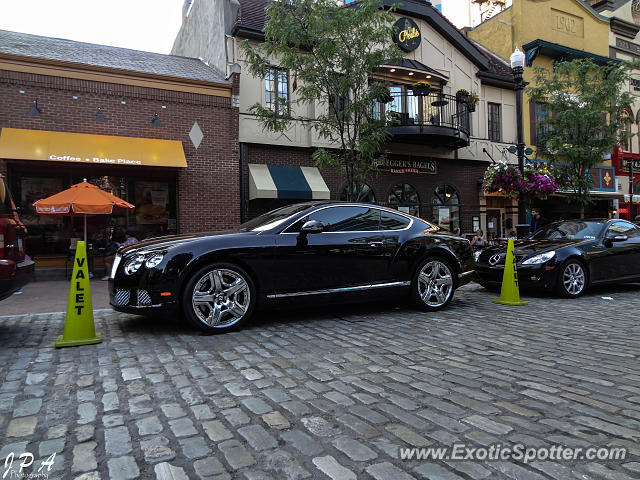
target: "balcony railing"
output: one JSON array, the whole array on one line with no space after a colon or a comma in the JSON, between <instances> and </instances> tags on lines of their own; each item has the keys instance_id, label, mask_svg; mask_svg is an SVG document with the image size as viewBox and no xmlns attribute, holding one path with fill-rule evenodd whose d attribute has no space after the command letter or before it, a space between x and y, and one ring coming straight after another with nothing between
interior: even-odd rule
<instances>
[{"instance_id":1,"label":"balcony railing","mask_svg":"<svg viewBox=\"0 0 640 480\"><path fill-rule=\"evenodd\" d=\"M404 141L409 141L415 143L433 143L439 145L449 145L453 147L468 145L469 127L469 109L466 101L459 99L455 96L436 92L418 96L410 92L391 92L389 102L376 104L376 116L385 119L392 135L399 137Z\"/></svg>"}]
</instances>

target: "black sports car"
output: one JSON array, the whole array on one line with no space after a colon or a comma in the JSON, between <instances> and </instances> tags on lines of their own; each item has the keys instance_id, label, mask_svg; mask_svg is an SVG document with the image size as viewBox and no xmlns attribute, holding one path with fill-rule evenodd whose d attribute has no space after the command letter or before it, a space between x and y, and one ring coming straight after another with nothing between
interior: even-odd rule
<instances>
[{"instance_id":1,"label":"black sports car","mask_svg":"<svg viewBox=\"0 0 640 480\"><path fill-rule=\"evenodd\" d=\"M287 300L316 298L328 301L365 292L377 294L387 290L398 295L409 292L416 305L425 310L438 310L451 301L455 289L472 279L474 261L469 242L423 220L391 209L365 204L334 202L309 202L280 208L249 221L233 231L173 236L150 239L122 249L117 253L109 279L110 303L118 311L143 314L158 311L182 312L191 324L209 332L225 332L247 321L258 304Z\"/></svg>"},{"instance_id":2,"label":"black sports car","mask_svg":"<svg viewBox=\"0 0 640 480\"><path fill-rule=\"evenodd\" d=\"M515 242L515 255L520 287L534 287L558 291L562 295L568 297L578 297L591 285L618 282L640 281L640 227L630 222L616 219L595 219L593 220L569 220L552 223L540 229L523 240ZM480 284L490 289L498 289L501 284L506 254L506 246L486 248L476 254L476 273Z\"/></svg>"}]
</instances>

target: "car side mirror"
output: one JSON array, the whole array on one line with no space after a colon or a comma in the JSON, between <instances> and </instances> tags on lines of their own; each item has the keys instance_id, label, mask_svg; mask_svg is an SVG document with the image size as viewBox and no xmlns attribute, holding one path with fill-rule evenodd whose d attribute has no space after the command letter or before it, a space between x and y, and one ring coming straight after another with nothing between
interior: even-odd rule
<instances>
[{"instance_id":1,"label":"car side mirror","mask_svg":"<svg viewBox=\"0 0 640 480\"><path fill-rule=\"evenodd\" d=\"M605 238L605 246L610 247L611 247L614 242L623 242L627 240L628 240L628 236L624 235L616 235L614 236Z\"/></svg>"},{"instance_id":2,"label":"car side mirror","mask_svg":"<svg viewBox=\"0 0 640 480\"><path fill-rule=\"evenodd\" d=\"M323 223L317 220L310 220L305 222L301 228L300 233L302 234L306 234L321 233L324 229Z\"/></svg>"}]
</instances>

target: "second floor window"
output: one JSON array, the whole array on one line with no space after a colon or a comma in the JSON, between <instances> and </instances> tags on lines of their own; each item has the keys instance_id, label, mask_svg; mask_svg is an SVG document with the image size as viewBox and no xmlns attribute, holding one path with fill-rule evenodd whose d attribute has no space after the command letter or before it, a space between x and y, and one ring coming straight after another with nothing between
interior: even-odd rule
<instances>
[{"instance_id":1,"label":"second floor window","mask_svg":"<svg viewBox=\"0 0 640 480\"><path fill-rule=\"evenodd\" d=\"M488 103L488 136L489 140L498 142L501 141L501 105L494 103Z\"/></svg>"},{"instance_id":2,"label":"second floor window","mask_svg":"<svg viewBox=\"0 0 640 480\"><path fill-rule=\"evenodd\" d=\"M287 71L279 68L272 67L267 70L265 78L265 102L267 107L280 113L286 113L286 106L281 102L286 102L289 96L288 77Z\"/></svg>"}]
</instances>

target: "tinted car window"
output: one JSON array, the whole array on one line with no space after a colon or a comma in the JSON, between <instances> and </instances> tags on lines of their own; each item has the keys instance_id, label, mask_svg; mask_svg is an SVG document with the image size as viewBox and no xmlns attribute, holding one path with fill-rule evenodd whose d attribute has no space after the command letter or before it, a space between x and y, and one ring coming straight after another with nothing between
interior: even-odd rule
<instances>
[{"instance_id":1,"label":"tinted car window","mask_svg":"<svg viewBox=\"0 0 640 480\"><path fill-rule=\"evenodd\" d=\"M410 220L405 217L398 215L393 214L388 212L382 211L381 215L380 226L380 230L400 230L405 228L410 224Z\"/></svg>"},{"instance_id":2,"label":"tinted car window","mask_svg":"<svg viewBox=\"0 0 640 480\"><path fill-rule=\"evenodd\" d=\"M640 237L640 229L632 224L627 222L614 222L609 228L606 235L609 239L618 235L625 235L630 238L635 238Z\"/></svg>"},{"instance_id":3,"label":"tinted car window","mask_svg":"<svg viewBox=\"0 0 640 480\"><path fill-rule=\"evenodd\" d=\"M274 227L291 216L304 210L309 208L309 205L303 205L293 205L284 207L274 210L241 224L239 228L242 231L257 231L266 230Z\"/></svg>"},{"instance_id":4,"label":"tinted car window","mask_svg":"<svg viewBox=\"0 0 640 480\"><path fill-rule=\"evenodd\" d=\"M375 231L379 229L380 215L380 210L370 208L345 206L343 207L330 207L319 210L307 216L290 227L286 232L299 232L301 227L306 221L313 220L318 220L325 226L324 231L329 232L368 231Z\"/></svg>"},{"instance_id":5,"label":"tinted car window","mask_svg":"<svg viewBox=\"0 0 640 480\"><path fill-rule=\"evenodd\" d=\"M557 222L549 225L538 230L527 239L536 240L572 240L593 239L597 238L602 230L604 223L600 222L589 222L576 220L572 221Z\"/></svg>"}]
</instances>

